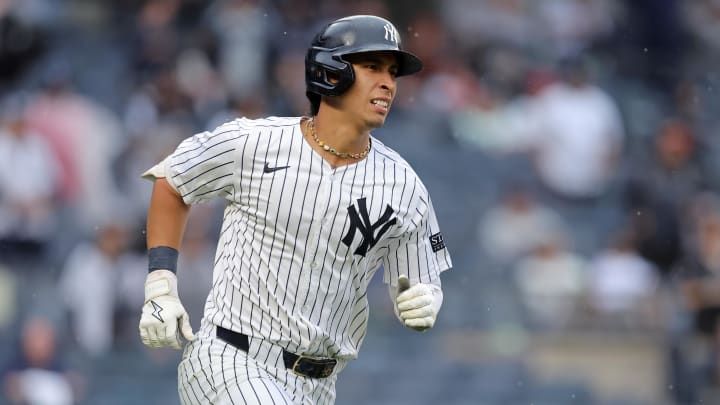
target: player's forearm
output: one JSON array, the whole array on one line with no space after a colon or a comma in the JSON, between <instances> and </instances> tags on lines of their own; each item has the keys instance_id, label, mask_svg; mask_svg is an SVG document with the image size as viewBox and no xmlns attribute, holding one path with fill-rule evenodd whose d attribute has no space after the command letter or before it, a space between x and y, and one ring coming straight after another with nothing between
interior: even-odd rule
<instances>
[{"instance_id":1,"label":"player's forearm","mask_svg":"<svg viewBox=\"0 0 720 405\"><path fill-rule=\"evenodd\" d=\"M151 347L172 347L178 349L182 349L181 334L188 341L194 340L194 336L187 312L180 301L178 294L176 273L177 269L178 250L182 239L189 212L189 208L171 185L162 176L155 181L149 209L147 223L148 273L145 283L145 300L139 325L140 335L143 343Z\"/></svg>"},{"instance_id":2,"label":"player's forearm","mask_svg":"<svg viewBox=\"0 0 720 405\"><path fill-rule=\"evenodd\" d=\"M165 178L160 178L155 181L147 217L147 247L151 248L159 246L167 246L179 250L188 216L189 212L189 208Z\"/></svg>"}]
</instances>

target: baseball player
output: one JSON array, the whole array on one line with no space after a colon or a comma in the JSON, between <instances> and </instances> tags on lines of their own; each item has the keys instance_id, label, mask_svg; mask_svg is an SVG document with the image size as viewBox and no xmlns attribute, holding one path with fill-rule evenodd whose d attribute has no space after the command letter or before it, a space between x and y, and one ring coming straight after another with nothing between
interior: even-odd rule
<instances>
[{"instance_id":1,"label":"baseball player","mask_svg":"<svg viewBox=\"0 0 720 405\"><path fill-rule=\"evenodd\" d=\"M255 120L240 118L184 140L173 153L143 175L155 181L148 213L147 228L149 271L145 285L145 301L139 326L142 342L152 347L182 347L181 336L188 340L178 371L179 393L182 404L334 404L336 375L356 356L366 334L368 315L367 287L375 272L382 266L397 318L407 327L421 331L433 327L443 298L439 273L451 267L427 189L405 160L369 133L384 124L397 90L397 77L421 71L421 60L402 49L399 33L390 21L374 16L352 16L329 23L315 37L306 55L306 86L312 114L307 117L273 117ZM226 203L213 272L213 283L207 299L200 329L195 336L177 292L176 262L190 205L214 198L224 198Z\"/></svg>"}]
</instances>

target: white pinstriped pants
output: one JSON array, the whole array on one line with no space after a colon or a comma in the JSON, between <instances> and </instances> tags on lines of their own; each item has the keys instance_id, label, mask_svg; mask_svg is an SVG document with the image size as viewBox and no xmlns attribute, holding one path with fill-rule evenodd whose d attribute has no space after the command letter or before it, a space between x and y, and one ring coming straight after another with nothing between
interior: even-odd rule
<instances>
[{"instance_id":1,"label":"white pinstriped pants","mask_svg":"<svg viewBox=\"0 0 720 405\"><path fill-rule=\"evenodd\" d=\"M185 347L182 359L178 367L178 390L182 405L314 405L335 404L335 384L338 372L344 368L346 361L339 361L332 376L324 379L318 379L299 376L286 368L282 358L282 349L261 339L249 338L250 347L248 354L215 337L214 326L210 325L198 332L196 339Z\"/></svg>"}]
</instances>

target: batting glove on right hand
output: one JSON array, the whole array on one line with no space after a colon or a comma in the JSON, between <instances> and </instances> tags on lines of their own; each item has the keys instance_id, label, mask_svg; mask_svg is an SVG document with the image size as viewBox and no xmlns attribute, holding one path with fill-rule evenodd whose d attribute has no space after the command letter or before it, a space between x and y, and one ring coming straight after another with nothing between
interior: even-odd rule
<instances>
[{"instance_id":1,"label":"batting glove on right hand","mask_svg":"<svg viewBox=\"0 0 720 405\"><path fill-rule=\"evenodd\" d=\"M143 343L148 346L156 348L163 347L172 347L176 349L182 349L182 344L180 338L180 332L190 342L195 339L189 320L189 316L180 301L177 290L177 278L173 272L166 270L154 270L148 274L145 284L145 300L139 326L140 335Z\"/></svg>"}]
</instances>

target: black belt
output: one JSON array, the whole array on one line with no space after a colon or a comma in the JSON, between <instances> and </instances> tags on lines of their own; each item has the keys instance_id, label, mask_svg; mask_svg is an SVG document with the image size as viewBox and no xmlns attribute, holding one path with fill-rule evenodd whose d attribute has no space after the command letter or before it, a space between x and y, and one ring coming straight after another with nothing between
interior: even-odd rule
<instances>
[{"instance_id":1,"label":"black belt","mask_svg":"<svg viewBox=\"0 0 720 405\"><path fill-rule=\"evenodd\" d=\"M328 359L314 358L302 356L289 352L283 349L283 360L286 367L301 376L316 378L325 378L331 375L337 363L337 359ZM249 346L249 336L218 326L216 328L216 336L227 343L243 351L248 352Z\"/></svg>"}]
</instances>

